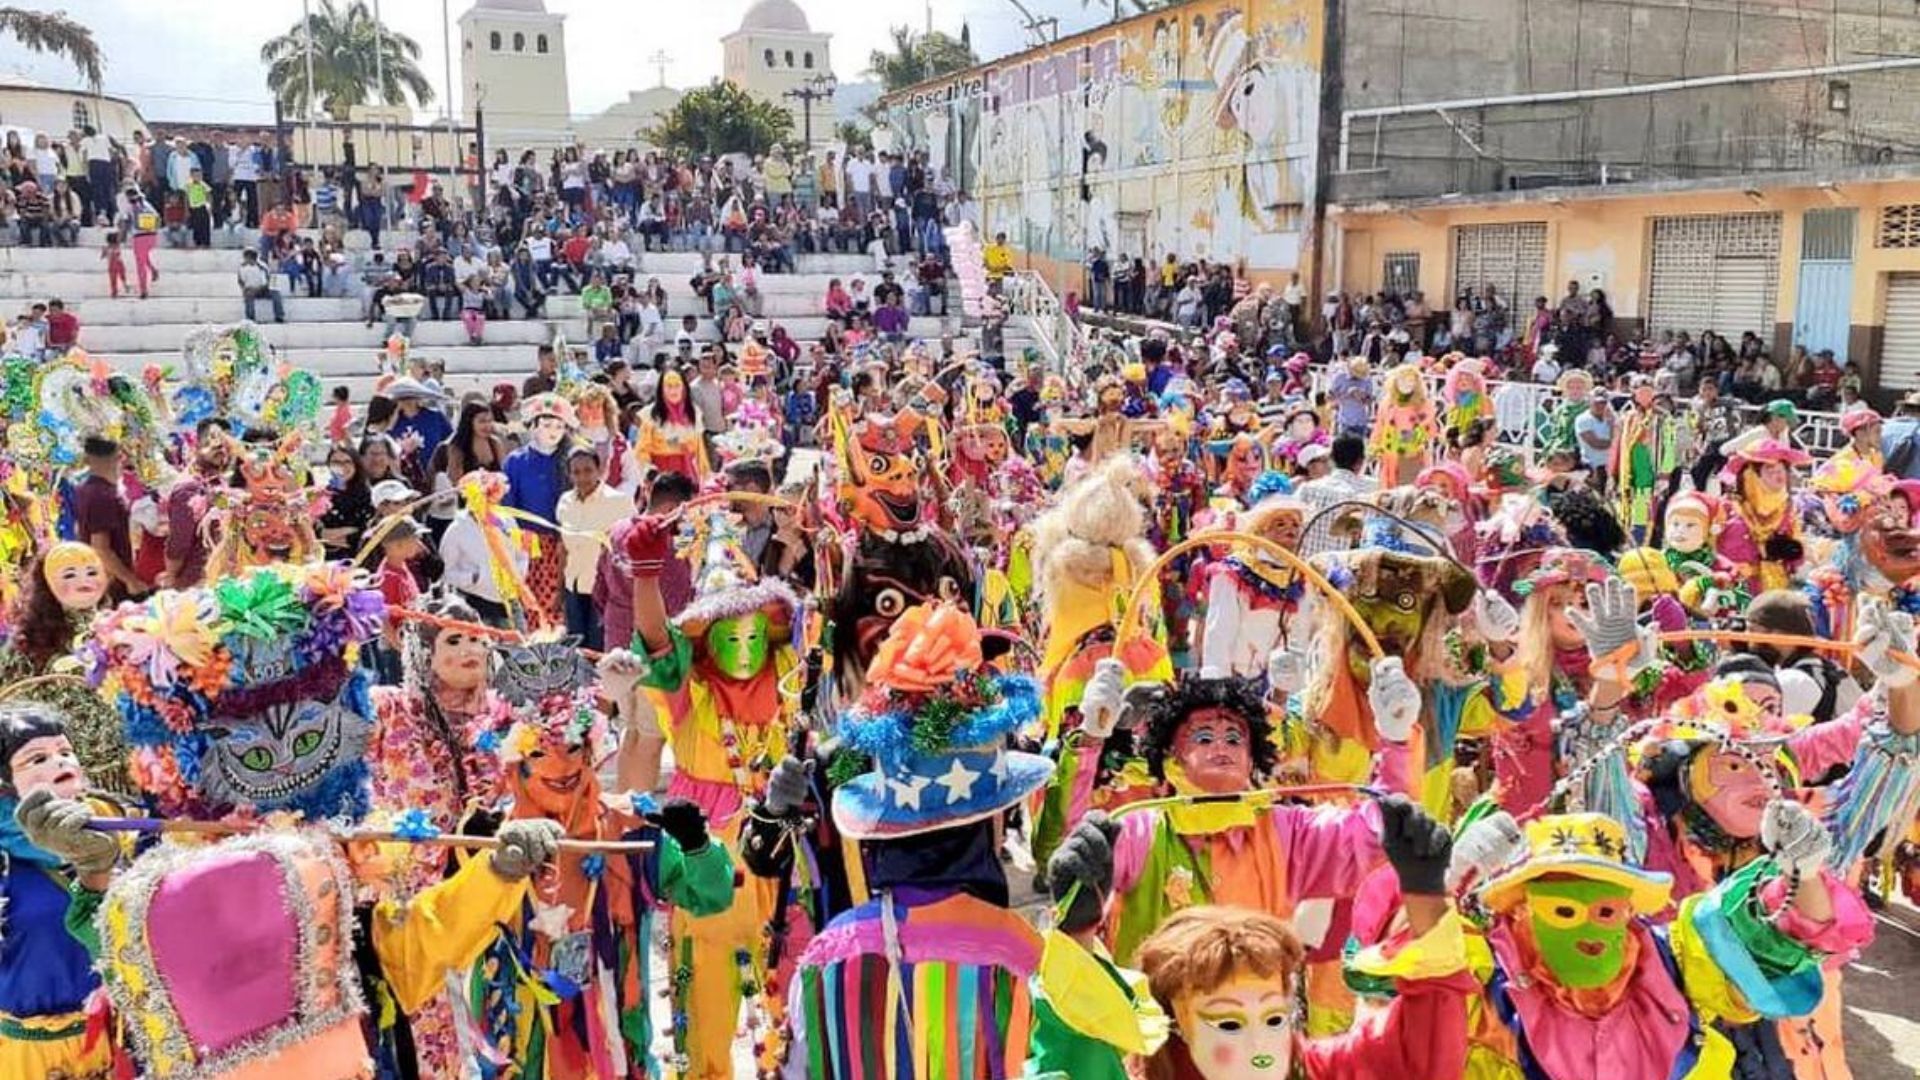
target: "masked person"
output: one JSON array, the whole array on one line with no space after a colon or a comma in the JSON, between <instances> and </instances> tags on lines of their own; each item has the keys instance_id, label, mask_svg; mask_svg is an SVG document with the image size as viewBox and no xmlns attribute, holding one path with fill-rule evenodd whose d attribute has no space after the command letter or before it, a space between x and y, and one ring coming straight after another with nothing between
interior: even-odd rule
<instances>
[{"instance_id":1,"label":"masked person","mask_svg":"<svg viewBox=\"0 0 1920 1080\"><path fill-rule=\"evenodd\" d=\"M60 713L93 787L105 791L129 794L134 788L127 769L127 750L116 711L80 679L42 679L62 671L79 672L76 649L85 642L87 628L106 595L110 580L97 552L79 542L60 542L47 549L40 559L25 568L25 585L10 619L10 631L4 648L0 650L0 684L9 685L11 699L43 702Z\"/></svg>"},{"instance_id":2,"label":"masked person","mask_svg":"<svg viewBox=\"0 0 1920 1080\"><path fill-rule=\"evenodd\" d=\"M85 945L66 931L71 889L100 888L124 852L119 842L104 835L81 857L69 859L34 844L14 818L23 800L61 799L82 815L114 811L113 805L88 795L88 782L60 714L41 704L0 705L0 1075L15 1077L68 1077L74 1080L103 1080L111 1074L112 1056L107 1041L89 1035L85 1005L100 983Z\"/></svg>"}]
</instances>

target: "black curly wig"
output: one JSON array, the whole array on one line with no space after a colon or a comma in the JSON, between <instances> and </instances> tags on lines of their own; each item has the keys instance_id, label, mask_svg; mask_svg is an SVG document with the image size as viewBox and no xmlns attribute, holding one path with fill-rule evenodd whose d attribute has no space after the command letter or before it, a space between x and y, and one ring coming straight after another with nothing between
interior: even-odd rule
<instances>
[{"instance_id":1,"label":"black curly wig","mask_svg":"<svg viewBox=\"0 0 1920 1080\"><path fill-rule=\"evenodd\" d=\"M1180 725L1198 711L1216 708L1232 712L1247 721L1253 774L1256 781L1270 776L1278 765L1278 750L1273 741L1274 730L1268 719L1259 681L1235 677L1205 677L1191 670L1182 670L1173 684L1163 684L1151 690L1129 691L1128 701L1145 713L1144 722L1136 724L1142 743L1141 749L1153 778L1165 781L1165 765Z\"/></svg>"},{"instance_id":2,"label":"black curly wig","mask_svg":"<svg viewBox=\"0 0 1920 1080\"><path fill-rule=\"evenodd\" d=\"M1588 549L1614 559L1626 545L1628 537L1621 525L1598 495L1585 487L1572 487L1565 490L1548 493L1546 505L1565 533L1569 546Z\"/></svg>"}]
</instances>

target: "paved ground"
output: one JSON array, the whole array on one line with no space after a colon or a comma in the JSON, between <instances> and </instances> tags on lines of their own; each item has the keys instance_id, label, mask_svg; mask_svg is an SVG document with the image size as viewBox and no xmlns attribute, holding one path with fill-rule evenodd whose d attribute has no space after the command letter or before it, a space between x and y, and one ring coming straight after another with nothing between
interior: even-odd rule
<instances>
[{"instance_id":1,"label":"paved ground","mask_svg":"<svg viewBox=\"0 0 1920 1080\"><path fill-rule=\"evenodd\" d=\"M1862 958L1847 968L1845 988L1847 1055L1855 1080L1912 1080L1920 1075L1920 915L1911 908L1901 908L1881 919L1873 946Z\"/></svg>"}]
</instances>

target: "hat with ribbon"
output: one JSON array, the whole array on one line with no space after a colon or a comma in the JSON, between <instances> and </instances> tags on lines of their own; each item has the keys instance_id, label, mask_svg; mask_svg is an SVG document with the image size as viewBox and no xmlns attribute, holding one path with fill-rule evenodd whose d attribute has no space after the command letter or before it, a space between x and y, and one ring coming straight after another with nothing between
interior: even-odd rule
<instances>
[{"instance_id":1,"label":"hat with ribbon","mask_svg":"<svg viewBox=\"0 0 1920 1080\"><path fill-rule=\"evenodd\" d=\"M995 816L1046 785L1055 773L1054 763L1046 757L1007 749L1008 736L1033 722L1041 713L1037 683L1025 676L993 674L983 659L980 629L965 609L945 603L911 607L895 622L868 669L866 694L840 721L838 735L847 746L872 758L874 767L837 788L832 807L834 822L844 835L860 840L897 838L965 825Z\"/></svg>"},{"instance_id":2,"label":"hat with ribbon","mask_svg":"<svg viewBox=\"0 0 1920 1080\"><path fill-rule=\"evenodd\" d=\"M1544 877L1571 877L1626 887L1636 914L1651 915L1665 909L1671 896L1672 880L1668 874L1644 870L1626 863L1628 844L1624 825L1600 813L1548 815L1528 822L1524 827L1528 850L1524 860L1491 874L1480 891L1480 899L1487 909L1500 914L1522 903L1528 884Z\"/></svg>"}]
</instances>

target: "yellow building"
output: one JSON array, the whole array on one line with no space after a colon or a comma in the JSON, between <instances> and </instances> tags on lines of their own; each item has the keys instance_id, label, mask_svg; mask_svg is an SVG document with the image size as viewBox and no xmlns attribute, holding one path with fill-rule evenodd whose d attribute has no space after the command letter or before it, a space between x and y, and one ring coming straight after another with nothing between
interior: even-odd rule
<instances>
[{"instance_id":1,"label":"yellow building","mask_svg":"<svg viewBox=\"0 0 1920 1080\"><path fill-rule=\"evenodd\" d=\"M1571 283L1605 291L1621 334L1713 330L1734 340L1752 329L1781 357L1796 343L1859 362L1871 396L1883 401L1920 388L1920 167L1905 165L1690 181L1556 188L1494 194L1329 206L1325 236L1331 279L1348 292L1420 290L1436 314L1448 310L1457 295L1492 285L1522 322L1539 296L1555 305Z\"/></svg>"}]
</instances>

